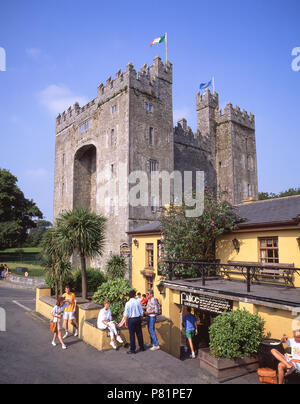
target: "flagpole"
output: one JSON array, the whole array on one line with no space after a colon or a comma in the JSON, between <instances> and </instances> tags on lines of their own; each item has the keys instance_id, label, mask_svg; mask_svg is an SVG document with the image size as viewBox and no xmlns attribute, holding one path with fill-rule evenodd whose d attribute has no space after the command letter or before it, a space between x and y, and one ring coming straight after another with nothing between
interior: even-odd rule
<instances>
[{"instance_id":1,"label":"flagpole","mask_svg":"<svg viewBox=\"0 0 300 404\"><path fill-rule=\"evenodd\" d=\"M215 92L215 78L213 75L213 95Z\"/></svg>"},{"instance_id":2,"label":"flagpole","mask_svg":"<svg viewBox=\"0 0 300 404\"><path fill-rule=\"evenodd\" d=\"M167 46L167 33L165 33L165 38L166 42L165 40L166 44L166 64L168 61Z\"/></svg>"}]
</instances>

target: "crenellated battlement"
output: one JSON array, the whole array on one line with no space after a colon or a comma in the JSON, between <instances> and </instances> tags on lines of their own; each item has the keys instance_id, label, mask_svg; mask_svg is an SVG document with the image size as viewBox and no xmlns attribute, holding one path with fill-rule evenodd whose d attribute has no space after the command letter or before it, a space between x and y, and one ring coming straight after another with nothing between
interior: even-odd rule
<instances>
[{"instance_id":1,"label":"crenellated battlement","mask_svg":"<svg viewBox=\"0 0 300 404\"><path fill-rule=\"evenodd\" d=\"M192 147L211 153L211 142L209 138L202 136L200 132L194 134L191 128L187 125L187 121L184 117L177 122L177 124L174 129L174 142L177 143L184 144L185 146Z\"/></svg>"},{"instance_id":2,"label":"crenellated battlement","mask_svg":"<svg viewBox=\"0 0 300 404\"><path fill-rule=\"evenodd\" d=\"M81 122L90 117L95 113L97 109L120 94L125 93L130 89L136 90L140 92L159 99L159 86L161 86L162 82L172 85L172 64L169 62L163 64L160 57L155 57L151 66L143 65L137 74L132 63L128 63L124 72L121 69L117 71L114 78L108 76L105 85L101 82L97 89L97 97L81 108L77 102L71 107L57 116L56 121L57 133L74 123L79 119Z\"/></svg>"},{"instance_id":3,"label":"crenellated battlement","mask_svg":"<svg viewBox=\"0 0 300 404\"><path fill-rule=\"evenodd\" d=\"M246 110L241 111L240 107L238 105L234 108L232 104L229 102L224 109L224 113L223 114L221 110L217 109L215 113L216 121L216 122L220 124L229 121L234 122L251 129L255 131L255 117L252 113L248 114Z\"/></svg>"},{"instance_id":4,"label":"crenellated battlement","mask_svg":"<svg viewBox=\"0 0 300 404\"><path fill-rule=\"evenodd\" d=\"M206 89L205 93L203 94L202 95L199 91L196 95L196 107L197 111L198 111L209 106L209 107L216 108L219 106L219 95L215 92L212 94L209 89Z\"/></svg>"}]
</instances>

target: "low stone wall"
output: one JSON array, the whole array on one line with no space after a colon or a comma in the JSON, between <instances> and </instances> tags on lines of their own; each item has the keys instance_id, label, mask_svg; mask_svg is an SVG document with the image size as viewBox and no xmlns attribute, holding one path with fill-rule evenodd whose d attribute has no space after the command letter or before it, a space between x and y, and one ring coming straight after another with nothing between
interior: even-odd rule
<instances>
[{"instance_id":1,"label":"low stone wall","mask_svg":"<svg viewBox=\"0 0 300 404\"><path fill-rule=\"evenodd\" d=\"M84 322L82 332L82 338L85 342L94 347L100 351L111 349L110 342L110 338L107 330L101 330L97 328L97 320L95 317L94 319L86 320ZM156 332L160 346L164 351L169 352L170 321L166 318L158 315L156 326ZM143 321L142 325L142 329L144 342L146 344L150 343L150 338L147 327L146 321ZM129 330L127 328L123 327L120 331L121 338L123 339L125 345L129 344L130 340L129 334Z\"/></svg>"},{"instance_id":2,"label":"low stone wall","mask_svg":"<svg viewBox=\"0 0 300 404\"><path fill-rule=\"evenodd\" d=\"M101 306L92 302L77 298L77 309L75 315L78 326L79 333L79 337L88 344L100 351L112 349L108 335L107 330L99 330L97 327L97 319ZM51 296L51 290L47 286L36 288L36 312L49 319L52 319L51 312L56 303L55 297ZM160 346L166 352L171 353L171 321L163 316L158 316L156 326L156 332ZM148 331L146 322L143 320L142 328L145 345L150 342L150 337ZM120 330L120 334L125 344L129 343L129 331L125 327ZM70 332L74 331L70 328Z\"/></svg>"},{"instance_id":3,"label":"low stone wall","mask_svg":"<svg viewBox=\"0 0 300 404\"><path fill-rule=\"evenodd\" d=\"M22 286L34 288L42 286L46 285L45 284L45 280L42 278L33 278L29 277L27 278L23 276L19 276L14 274L11 274L7 276L6 281L7 281L14 284Z\"/></svg>"}]
</instances>

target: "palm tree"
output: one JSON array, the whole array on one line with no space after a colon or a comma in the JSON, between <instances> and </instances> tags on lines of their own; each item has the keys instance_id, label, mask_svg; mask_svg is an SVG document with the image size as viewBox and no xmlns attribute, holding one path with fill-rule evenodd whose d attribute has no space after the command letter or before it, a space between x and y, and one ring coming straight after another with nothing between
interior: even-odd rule
<instances>
[{"instance_id":1,"label":"palm tree","mask_svg":"<svg viewBox=\"0 0 300 404\"><path fill-rule=\"evenodd\" d=\"M48 272L48 276L54 281L55 285L55 294L58 298L58 286L59 284L60 294L64 293L63 292L63 282L69 277L71 272L70 257L66 251L62 247L58 240L58 230L55 226L54 228L48 230L44 235L41 242L42 250L42 255L44 263L45 270Z\"/></svg>"},{"instance_id":2,"label":"palm tree","mask_svg":"<svg viewBox=\"0 0 300 404\"><path fill-rule=\"evenodd\" d=\"M68 211L61 214L57 220L58 234L58 239L60 244L64 250L71 254L78 252L80 257L82 276L82 296L85 300L87 297L87 286L86 263L86 258L93 258L98 255L102 256L105 242L105 227L106 219L104 216L89 212L86 208L77 208L72 211Z\"/></svg>"}]
</instances>

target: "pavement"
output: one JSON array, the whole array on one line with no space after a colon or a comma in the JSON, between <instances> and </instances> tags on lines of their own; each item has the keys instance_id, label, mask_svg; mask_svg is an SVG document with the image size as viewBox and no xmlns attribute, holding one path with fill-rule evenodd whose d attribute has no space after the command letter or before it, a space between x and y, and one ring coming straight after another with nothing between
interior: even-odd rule
<instances>
[{"instance_id":1,"label":"pavement","mask_svg":"<svg viewBox=\"0 0 300 404\"><path fill-rule=\"evenodd\" d=\"M0 285L0 306L6 310L7 323L6 332L0 332L0 384L141 384L218 384L214 378L200 369L198 360L191 360L181 361L162 351L152 352L148 350L134 355L126 355L127 349L122 348L117 351L110 350L101 353L81 340L72 336L66 339L67 350L63 351L59 345L55 348L51 344L51 335L49 331L49 321L35 312L35 292L31 290L10 288ZM227 382L237 384L258 384L256 373Z\"/></svg>"}]
</instances>

